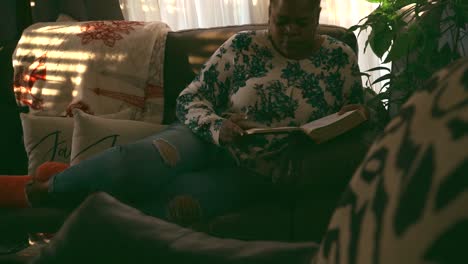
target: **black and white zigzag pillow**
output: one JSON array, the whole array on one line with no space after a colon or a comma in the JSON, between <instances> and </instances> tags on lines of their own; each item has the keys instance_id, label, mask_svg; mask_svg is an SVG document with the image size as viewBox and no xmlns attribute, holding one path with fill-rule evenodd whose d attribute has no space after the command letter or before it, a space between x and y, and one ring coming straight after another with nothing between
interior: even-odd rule
<instances>
[{"instance_id":1,"label":"black and white zigzag pillow","mask_svg":"<svg viewBox=\"0 0 468 264\"><path fill-rule=\"evenodd\" d=\"M383 134L372 146L363 162L354 175L332 218L318 254L311 262L315 264L350 263L362 264L397 263L468 263L468 58L457 62L435 74L427 84L425 89L414 94L401 110L400 114L390 122Z\"/></svg>"}]
</instances>

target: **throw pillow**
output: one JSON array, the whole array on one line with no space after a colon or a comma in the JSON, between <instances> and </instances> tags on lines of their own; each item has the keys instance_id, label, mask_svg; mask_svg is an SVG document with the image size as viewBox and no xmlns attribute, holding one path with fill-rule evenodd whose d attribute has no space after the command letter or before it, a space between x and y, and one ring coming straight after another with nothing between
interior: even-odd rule
<instances>
[{"instance_id":1,"label":"throw pillow","mask_svg":"<svg viewBox=\"0 0 468 264\"><path fill-rule=\"evenodd\" d=\"M401 109L399 115L390 122L382 134L374 143L363 162L355 173L333 215L326 234L323 238L319 254L313 259L311 263L362 263L461 263L466 261L466 239L468 235L468 151L468 58L453 64L437 73L427 83L425 89L415 93Z\"/></svg>"},{"instance_id":2,"label":"throw pillow","mask_svg":"<svg viewBox=\"0 0 468 264\"><path fill-rule=\"evenodd\" d=\"M130 120L115 120L107 119L96 116L90 115L78 109L73 110L75 128L73 134L73 139L71 155L71 165L73 166L81 161L101 152L111 147L135 141L151 135L161 130L167 126L163 125L159 125L145 122Z\"/></svg>"},{"instance_id":3,"label":"throw pillow","mask_svg":"<svg viewBox=\"0 0 468 264\"><path fill-rule=\"evenodd\" d=\"M50 161L65 163L69 164L71 149L71 142L73 131L73 119L64 117L48 117L25 114L20 114L23 130L23 138L25 147L29 162L28 163L28 175L34 175L36 168L45 162Z\"/></svg>"},{"instance_id":4,"label":"throw pillow","mask_svg":"<svg viewBox=\"0 0 468 264\"><path fill-rule=\"evenodd\" d=\"M25 184L31 180L31 177L26 175L19 176L17 175L13 176L3 175L0 178L0 208L4 209L5 208L24 208L28 207L28 205L24 190Z\"/></svg>"},{"instance_id":5,"label":"throw pillow","mask_svg":"<svg viewBox=\"0 0 468 264\"><path fill-rule=\"evenodd\" d=\"M23 130L23 138L26 151L28 158L28 175L34 175L35 172L38 166L48 161L54 161L69 164L72 146L73 126L74 128L73 118L40 116L22 113L20 114ZM107 118L124 119L131 119L135 114L132 109L125 109L118 113L102 116Z\"/></svg>"}]
</instances>

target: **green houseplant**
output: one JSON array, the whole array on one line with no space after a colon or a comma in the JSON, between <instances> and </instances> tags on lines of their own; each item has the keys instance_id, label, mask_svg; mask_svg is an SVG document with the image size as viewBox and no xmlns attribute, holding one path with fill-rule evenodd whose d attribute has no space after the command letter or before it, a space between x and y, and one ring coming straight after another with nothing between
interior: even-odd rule
<instances>
[{"instance_id":1,"label":"green houseplant","mask_svg":"<svg viewBox=\"0 0 468 264\"><path fill-rule=\"evenodd\" d=\"M381 83L381 88L374 100L382 101L389 111L389 116L397 112L400 105L436 71L453 61L468 54L468 1L464 0L367 0L368 2L379 3L378 7L369 15L364 18L356 25L350 28L351 31L359 30L359 34L364 30L371 30L365 45L365 49L369 46L378 57L382 59L384 63L391 63L391 68L381 66L370 69L362 73L369 77L369 72L376 71L386 72L383 76L371 82L367 82L368 89L377 83Z\"/></svg>"}]
</instances>

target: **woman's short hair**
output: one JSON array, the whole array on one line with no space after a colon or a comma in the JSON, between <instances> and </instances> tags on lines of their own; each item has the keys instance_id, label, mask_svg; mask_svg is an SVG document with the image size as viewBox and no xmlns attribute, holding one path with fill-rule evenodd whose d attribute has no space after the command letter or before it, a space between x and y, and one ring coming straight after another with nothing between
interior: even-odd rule
<instances>
[{"instance_id":1,"label":"woman's short hair","mask_svg":"<svg viewBox=\"0 0 468 264\"><path fill-rule=\"evenodd\" d=\"M321 0L309 0L314 7L318 5L320 5ZM269 4L270 8L273 4L277 3L278 0L270 0Z\"/></svg>"}]
</instances>

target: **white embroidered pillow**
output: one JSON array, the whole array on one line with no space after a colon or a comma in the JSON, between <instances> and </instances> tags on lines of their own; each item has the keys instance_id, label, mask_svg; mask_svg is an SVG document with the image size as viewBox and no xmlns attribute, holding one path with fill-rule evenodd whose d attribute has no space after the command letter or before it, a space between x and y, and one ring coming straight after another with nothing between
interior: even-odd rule
<instances>
[{"instance_id":1,"label":"white embroidered pillow","mask_svg":"<svg viewBox=\"0 0 468 264\"><path fill-rule=\"evenodd\" d=\"M133 142L154 134L160 131L166 127L165 125L159 125L145 122L130 120L113 120L87 114L77 108L73 110L75 128L73 134L73 139L71 155L71 165L75 165L81 161L99 153L111 147L128 143Z\"/></svg>"},{"instance_id":2,"label":"white embroidered pillow","mask_svg":"<svg viewBox=\"0 0 468 264\"><path fill-rule=\"evenodd\" d=\"M73 131L73 119L66 117L48 117L23 114L20 114L23 130L23 137L25 148L28 158L28 174L33 175L38 167L45 162L50 161L62 162L68 164L70 160L71 146L71 142Z\"/></svg>"},{"instance_id":3,"label":"white embroidered pillow","mask_svg":"<svg viewBox=\"0 0 468 264\"><path fill-rule=\"evenodd\" d=\"M65 117L56 117L40 116L21 113L20 116L23 129L23 138L26 151L28 158L28 174L32 176L35 172L37 167L48 161L53 161L65 163L69 164L72 145L72 140L74 125L73 118ZM125 109L118 113L101 116L106 118L123 119L133 119L136 113L131 109Z\"/></svg>"}]
</instances>

